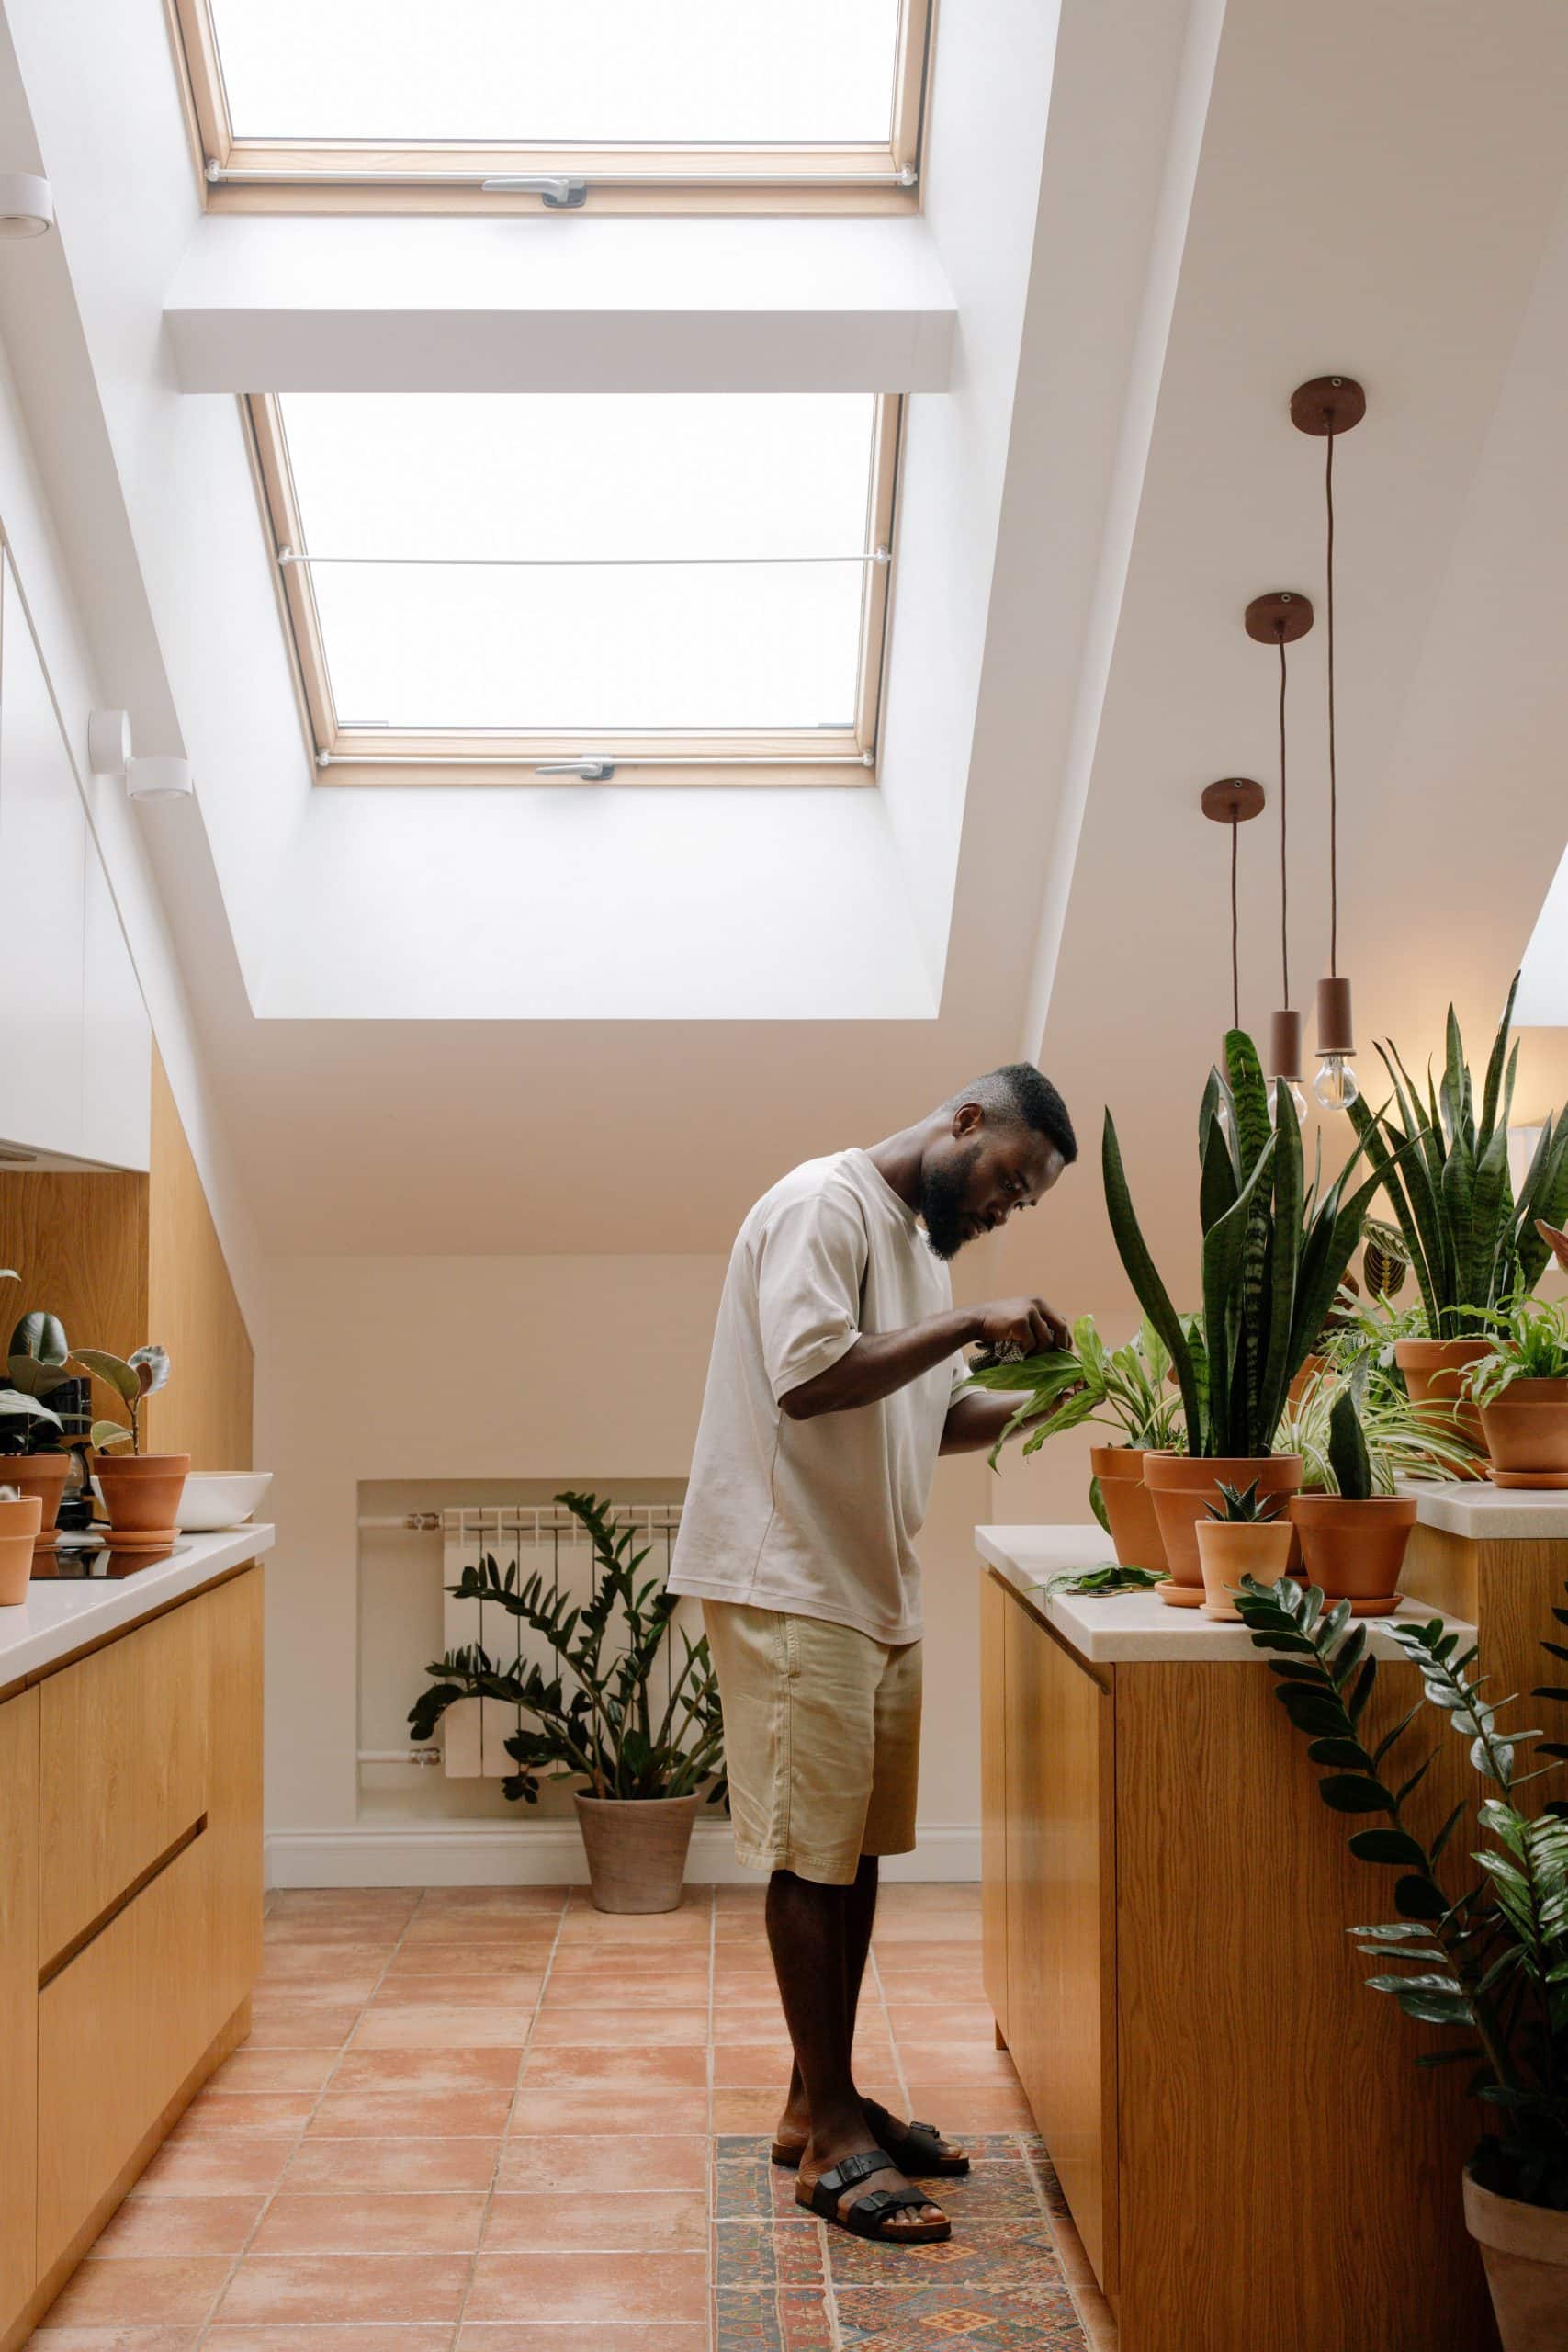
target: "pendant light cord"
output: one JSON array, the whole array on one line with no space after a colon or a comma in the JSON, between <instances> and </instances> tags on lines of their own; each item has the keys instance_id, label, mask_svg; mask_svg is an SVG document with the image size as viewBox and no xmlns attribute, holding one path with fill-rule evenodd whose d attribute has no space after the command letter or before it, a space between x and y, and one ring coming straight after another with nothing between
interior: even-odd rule
<instances>
[{"instance_id":1,"label":"pendant light cord","mask_svg":"<svg viewBox=\"0 0 1568 2352\"><path fill-rule=\"evenodd\" d=\"M1239 824L1233 819L1230 886L1231 904L1231 941L1233 977L1233 1027L1240 1029L1239 1004L1238 899L1237 880Z\"/></svg>"},{"instance_id":2,"label":"pendant light cord","mask_svg":"<svg viewBox=\"0 0 1568 2352\"><path fill-rule=\"evenodd\" d=\"M1337 977L1337 756L1335 714L1335 609L1334 577L1335 524L1333 491L1333 459L1335 437L1331 419L1326 439L1325 485L1326 533L1326 628L1328 759L1330 793L1330 911L1331 915L1330 975Z\"/></svg>"},{"instance_id":3,"label":"pendant light cord","mask_svg":"<svg viewBox=\"0 0 1568 2352\"><path fill-rule=\"evenodd\" d=\"M1291 1004L1288 939L1287 781L1286 727L1287 658L1285 639L1281 629L1279 645L1280 671L1279 712L1280 751L1280 838L1282 996L1282 1007L1289 1012Z\"/></svg>"}]
</instances>

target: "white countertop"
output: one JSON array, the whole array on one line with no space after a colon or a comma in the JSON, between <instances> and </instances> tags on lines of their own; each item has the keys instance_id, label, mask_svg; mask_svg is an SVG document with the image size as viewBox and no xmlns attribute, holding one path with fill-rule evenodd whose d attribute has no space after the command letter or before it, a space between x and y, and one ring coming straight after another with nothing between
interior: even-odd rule
<instances>
[{"instance_id":1,"label":"white countertop","mask_svg":"<svg viewBox=\"0 0 1568 2352\"><path fill-rule=\"evenodd\" d=\"M1114 1558L1110 1542L1099 1526L985 1526L975 1529L980 1557L1002 1573L1078 1655L1092 1664L1219 1661L1264 1665L1271 1654L1258 1649L1244 1625L1209 1618L1201 1609L1174 1608L1160 1600L1153 1590L1098 1598L1044 1593L1043 1585L1055 1574L1108 1564ZM1386 1630L1393 1619L1366 1619L1371 1650L1393 1658L1402 1655ZM1394 1615L1425 1623L1438 1611L1404 1601ZM1466 1640L1473 1638L1474 1629L1455 1619L1445 1621Z\"/></svg>"},{"instance_id":2,"label":"white countertop","mask_svg":"<svg viewBox=\"0 0 1568 2352\"><path fill-rule=\"evenodd\" d=\"M1419 1523L1476 1540L1490 1541L1568 1539L1568 1490L1500 1488L1487 1481L1440 1483L1428 1480L1402 1480L1398 1490L1417 1499Z\"/></svg>"},{"instance_id":3,"label":"white countertop","mask_svg":"<svg viewBox=\"0 0 1568 2352\"><path fill-rule=\"evenodd\" d=\"M129 1629L145 1616L193 1592L225 1571L272 1549L276 1532L271 1524L248 1523L232 1531L180 1536L175 1555L118 1578L35 1578L25 1604L0 1608L0 1690L19 1683L84 1646Z\"/></svg>"}]
</instances>

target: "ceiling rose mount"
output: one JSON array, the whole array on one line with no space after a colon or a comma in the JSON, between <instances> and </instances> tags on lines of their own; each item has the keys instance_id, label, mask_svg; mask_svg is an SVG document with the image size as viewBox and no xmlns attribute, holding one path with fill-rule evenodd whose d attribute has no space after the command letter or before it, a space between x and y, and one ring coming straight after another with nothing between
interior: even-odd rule
<instances>
[{"instance_id":1,"label":"ceiling rose mount","mask_svg":"<svg viewBox=\"0 0 1568 2352\"><path fill-rule=\"evenodd\" d=\"M1299 386L1291 397L1291 420L1300 431L1319 437L1335 436L1353 429L1366 414L1367 397L1361 383L1348 375L1329 375L1312 379Z\"/></svg>"},{"instance_id":2,"label":"ceiling rose mount","mask_svg":"<svg viewBox=\"0 0 1568 2352\"><path fill-rule=\"evenodd\" d=\"M1286 644L1299 640L1312 629L1314 615L1311 601L1299 592L1275 591L1255 598L1246 606L1245 624L1247 635L1258 643Z\"/></svg>"},{"instance_id":3,"label":"ceiling rose mount","mask_svg":"<svg viewBox=\"0 0 1568 2352\"><path fill-rule=\"evenodd\" d=\"M1201 806L1205 816L1218 823L1236 824L1249 820L1261 812L1265 802L1264 788L1257 781L1243 777L1231 777L1213 782L1205 786L1201 797Z\"/></svg>"}]
</instances>

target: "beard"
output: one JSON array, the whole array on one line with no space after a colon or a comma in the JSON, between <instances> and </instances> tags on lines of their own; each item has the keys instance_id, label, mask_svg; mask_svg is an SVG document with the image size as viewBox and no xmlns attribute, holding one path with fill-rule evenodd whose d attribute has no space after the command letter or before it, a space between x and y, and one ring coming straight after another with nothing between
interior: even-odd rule
<instances>
[{"instance_id":1,"label":"beard","mask_svg":"<svg viewBox=\"0 0 1568 2352\"><path fill-rule=\"evenodd\" d=\"M971 1237L964 1232L966 1212L964 1206L969 1174L982 1148L977 1142L941 1169L921 1168L919 1212L925 1226L930 1248L940 1260L950 1261Z\"/></svg>"}]
</instances>

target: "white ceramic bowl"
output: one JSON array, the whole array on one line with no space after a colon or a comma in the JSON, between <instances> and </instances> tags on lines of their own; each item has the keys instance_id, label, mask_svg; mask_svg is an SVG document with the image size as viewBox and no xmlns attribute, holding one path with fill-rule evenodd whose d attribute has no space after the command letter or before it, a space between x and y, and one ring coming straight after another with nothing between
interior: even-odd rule
<instances>
[{"instance_id":1,"label":"white ceramic bowl","mask_svg":"<svg viewBox=\"0 0 1568 2352\"><path fill-rule=\"evenodd\" d=\"M187 1476L177 1516L179 1528L186 1532L214 1532L240 1525L253 1516L261 1504L271 1483L272 1473L192 1473Z\"/></svg>"}]
</instances>

